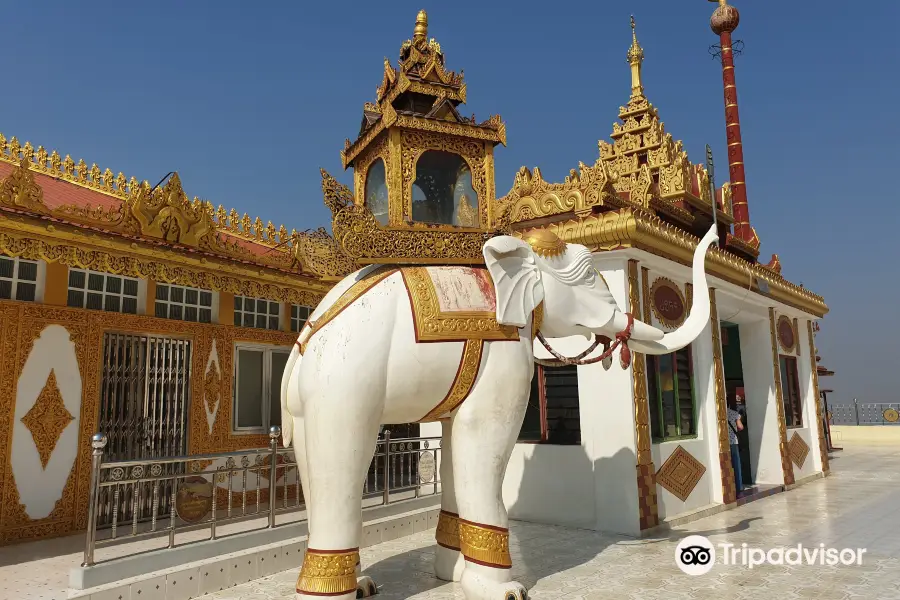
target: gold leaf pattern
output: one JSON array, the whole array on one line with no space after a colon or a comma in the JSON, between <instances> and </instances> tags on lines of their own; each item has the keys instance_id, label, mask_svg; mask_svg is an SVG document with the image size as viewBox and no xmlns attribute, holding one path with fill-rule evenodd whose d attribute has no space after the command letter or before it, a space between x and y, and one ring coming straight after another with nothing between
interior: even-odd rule
<instances>
[{"instance_id":1,"label":"gold leaf pattern","mask_svg":"<svg viewBox=\"0 0 900 600\"><path fill-rule=\"evenodd\" d=\"M34 404L21 420L31 434L39 454L43 469L45 469L62 433L74 417L66 408L57 384L55 372L51 369L48 379Z\"/></svg>"}]
</instances>

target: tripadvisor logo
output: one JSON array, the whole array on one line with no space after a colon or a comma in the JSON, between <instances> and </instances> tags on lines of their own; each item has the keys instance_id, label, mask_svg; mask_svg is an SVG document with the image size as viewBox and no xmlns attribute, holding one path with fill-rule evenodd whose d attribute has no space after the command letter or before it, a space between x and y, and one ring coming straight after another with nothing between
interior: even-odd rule
<instances>
[{"instance_id":1,"label":"tripadvisor logo","mask_svg":"<svg viewBox=\"0 0 900 600\"><path fill-rule=\"evenodd\" d=\"M820 544L816 547L804 547L801 543L795 546L774 548L766 550L749 546L745 543L739 546L729 543L722 543L717 545L722 559L722 564L730 566L737 565L752 569L757 566L766 565L816 565L829 566L846 565L861 565L863 555L868 551L863 548L826 548L824 544ZM717 548L704 536L689 536L681 541L675 549L675 564L685 573L693 576L707 574L716 563Z\"/></svg>"}]
</instances>

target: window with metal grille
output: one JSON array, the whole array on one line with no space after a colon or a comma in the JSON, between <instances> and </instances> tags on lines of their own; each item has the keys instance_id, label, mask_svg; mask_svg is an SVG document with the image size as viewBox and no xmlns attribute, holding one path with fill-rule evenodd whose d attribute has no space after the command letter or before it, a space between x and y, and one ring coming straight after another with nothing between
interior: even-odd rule
<instances>
[{"instance_id":1,"label":"window with metal grille","mask_svg":"<svg viewBox=\"0 0 900 600\"><path fill-rule=\"evenodd\" d=\"M18 258L0 257L0 299L5 299L35 302L41 300L41 288L44 262Z\"/></svg>"},{"instance_id":2,"label":"window with metal grille","mask_svg":"<svg viewBox=\"0 0 900 600\"><path fill-rule=\"evenodd\" d=\"M536 364L528 405L518 439L519 442L545 443L560 445L580 445L580 416L577 365L548 368Z\"/></svg>"},{"instance_id":3,"label":"window with metal grille","mask_svg":"<svg viewBox=\"0 0 900 600\"><path fill-rule=\"evenodd\" d=\"M155 316L165 318L204 323L213 323L214 307L215 292L189 287L166 284L157 284L155 296Z\"/></svg>"},{"instance_id":4,"label":"window with metal grille","mask_svg":"<svg viewBox=\"0 0 900 600\"><path fill-rule=\"evenodd\" d=\"M235 296L234 301L234 326L240 326L276 330L281 330L281 304L275 301L264 299Z\"/></svg>"},{"instance_id":5,"label":"window with metal grille","mask_svg":"<svg viewBox=\"0 0 900 600\"><path fill-rule=\"evenodd\" d=\"M245 433L268 431L269 427L281 424L280 394L282 378L290 349L249 344L235 344L234 366L233 427L234 431Z\"/></svg>"},{"instance_id":6,"label":"window with metal grille","mask_svg":"<svg viewBox=\"0 0 900 600\"><path fill-rule=\"evenodd\" d=\"M670 354L655 356L647 356L647 369L649 412L652 438L657 441L697 436L696 409L693 384L693 367L690 346Z\"/></svg>"},{"instance_id":7,"label":"window with metal grille","mask_svg":"<svg viewBox=\"0 0 900 600\"><path fill-rule=\"evenodd\" d=\"M132 314L138 314L139 280L133 278L79 269L70 269L69 274L67 306Z\"/></svg>"},{"instance_id":8,"label":"window with metal grille","mask_svg":"<svg viewBox=\"0 0 900 600\"><path fill-rule=\"evenodd\" d=\"M785 427L802 427L803 422L802 415L802 402L800 393L799 378L797 366L797 361L795 357L782 355L780 358L780 369L785 419Z\"/></svg>"},{"instance_id":9,"label":"window with metal grille","mask_svg":"<svg viewBox=\"0 0 900 600\"><path fill-rule=\"evenodd\" d=\"M313 309L307 306L295 305L291 305L291 331L295 332L299 332L307 321L312 313Z\"/></svg>"}]
</instances>

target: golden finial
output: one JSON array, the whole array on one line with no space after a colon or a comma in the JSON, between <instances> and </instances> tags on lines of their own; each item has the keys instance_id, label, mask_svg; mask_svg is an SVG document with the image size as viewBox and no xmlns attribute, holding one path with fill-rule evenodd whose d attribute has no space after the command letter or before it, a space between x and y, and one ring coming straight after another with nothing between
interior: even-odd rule
<instances>
[{"instance_id":1,"label":"golden finial","mask_svg":"<svg viewBox=\"0 0 900 600\"><path fill-rule=\"evenodd\" d=\"M636 35L636 26L634 17L631 15L632 43L627 53L627 61L631 67L632 81L632 98L643 96L643 89L641 79L641 68L644 55L643 50L638 41Z\"/></svg>"},{"instance_id":2,"label":"golden finial","mask_svg":"<svg viewBox=\"0 0 900 600\"><path fill-rule=\"evenodd\" d=\"M423 8L417 15L415 28L413 37L414 41L419 40L424 40L427 36L428 21L426 12Z\"/></svg>"}]
</instances>

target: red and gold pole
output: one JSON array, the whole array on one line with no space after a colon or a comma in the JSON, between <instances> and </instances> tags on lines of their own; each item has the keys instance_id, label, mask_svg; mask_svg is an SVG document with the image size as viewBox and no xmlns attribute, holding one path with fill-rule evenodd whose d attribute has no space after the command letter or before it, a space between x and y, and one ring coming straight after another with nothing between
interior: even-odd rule
<instances>
[{"instance_id":1,"label":"red and gold pole","mask_svg":"<svg viewBox=\"0 0 900 600\"><path fill-rule=\"evenodd\" d=\"M711 0L718 1L719 5L710 19L711 30L720 37L724 93L727 140L727 147L732 198L733 214L735 220L734 231L736 237L754 247L758 247L758 242L749 221L741 132L734 69L732 39L731 34L739 25L739 13L736 8L726 3L726 0Z\"/></svg>"}]
</instances>

